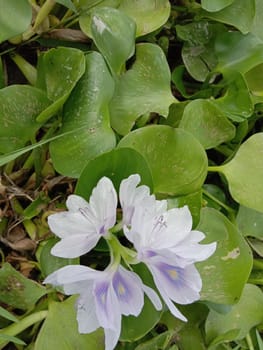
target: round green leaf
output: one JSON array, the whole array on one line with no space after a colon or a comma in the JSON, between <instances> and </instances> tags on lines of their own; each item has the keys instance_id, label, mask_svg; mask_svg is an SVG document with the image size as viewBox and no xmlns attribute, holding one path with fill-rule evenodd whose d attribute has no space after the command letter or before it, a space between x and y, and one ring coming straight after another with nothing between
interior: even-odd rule
<instances>
[{"instance_id":1,"label":"round green leaf","mask_svg":"<svg viewBox=\"0 0 263 350\"><path fill-rule=\"evenodd\" d=\"M0 42L4 41L20 34L27 30L30 25L32 16L32 9L30 4L28 0L0 0L0 9L1 7L0 16Z\"/></svg>"},{"instance_id":2,"label":"round green leaf","mask_svg":"<svg viewBox=\"0 0 263 350\"><path fill-rule=\"evenodd\" d=\"M214 12L219 11L226 7L230 5L235 1L233 0L212 0L214 1L208 0L201 0L201 4L202 8L210 12Z\"/></svg>"},{"instance_id":3,"label":"round green leaf","mask_svg":"<svg viewBox=\"0 0 263 350\"><path fill-rule=\"evenodd\" d=\"M133 0L122 0L120 4L119 9L125 13L135 21L137 26L137 30L136 35L139 36L147 34L161 27L168 20L170 13L170 2L167 0L139 0L141 1Z\"/></svg>"},{"instance_id":4,"label":"round green leaf","mask_svg":"<svg viewBox=\"0 0 263 350\"><path fill-rule=\"evenodd\" d=\"M223 112L209 101L205 100L198 99L192 101L185 107L182 119L179 126L185 130L193 134L199 141L205 149L213 148L224 142L231 140L235 135L235 128L233 124L226 118Z\"/></svg>"},{"instance_id":5,"label":"round green leaf","mask_svg":"<svg viewBox=\"0 0 263 350\"><path fill-rule=\"evenodd\" d=\"M34 350L45 350L49 349L70 350L74 349L83 350L104 350L104 336L101 329L89 334L79 334L76 318L76 313L75 309L76 297L71 297L61 303L52 301L49 305L49 309L47 317L38 335L34 348Z\"/></svg>"},{"instance_id":6,"label":"round green leaf","mask_svg":"<svg viewBox=\"0 0 263 350\"><path fill-rule=\"evenodd\" d=\"M234 26L244 34L248 33L250 29L254 19L255 9L254 0L235 0L228 6L224 6L224 8L219 11L215 12L202 11L202 16L224 23ZM214 0L212 1L207 0L207 2L214 3ZM226 2L227 0L223 1Z\"/></svg>"},{"instance_id":7,"label":"round green leaf","mask_svg":"<svg viewBox=\"0 0 263 350\"><path fill-rule=\"evenodd\" d=\"M121 76L116 85L115 92L110 104L111 125L119 134L124 135L130 131L136 120L139 116L153 112L159 113L160 115L167 116L169 111L169 106L176 101L171 92L170 83L171 75L165 55L159 46L148 43L136 44L136 60L131 69Z\"/></svg>"},{"instance_id":8,"label":"round green leaf","mask_svg":"<svg viewBox=\"0 0 263 350\"><path fill-rule=\"evenodd\" d=\"M64 103L73 89L77 82L83 74L85 70L85 58L83 52L73 48L62 47L60 48L54 48L43 54L39 61L37 87L44 89L47 93L48 98L54 102L38 116L37 121L46 121L47 118L57 113Z\"/></svg>"},{"instance_id":9,"label":"round green leaf","mask_svg":"<svg viewBox=\"0 0 263 350\"><path fill-rule=\"evenodd\" d=\"M206 238L203 242L205 243L217 241L217 247L216 252L206 261L196 264L202 278L203 286L201 296L202 300L207 300L211 302L225 304L233 304L240 298L243 288L247 280L251 270L253 261L251 251L246 242L237 229L225 216L215 209L209 208L204 208L201 212L201 218L197 230L206 233Z\"/></svg>"},{"instance_id":10,"label":"round green leaf","mask_svg":"<svg viewBox=\"0 0 263 350\"><path fill-rule=\"evenodd\" d=\"M50 149L51 155L54 165L58 172L73 177L78 177L88 161L105 152L113 148L116 142L114 133L109 125L108 108L108 103L113 93L114 87L114 83L103 58L98 52L92 52L86 56L86 70L84 74L78 82L64 106L63 112L63 122L60 133L77 130L76 132L56 140L50 144Z\"/></svg>"},{"instance_id":11,"label":"round green leaf","mask_svg":"<svg viewBox=\"0 0 263 350\"><path fill-rule=\"evenodd\" d=\"M248 236L255 237L261 239L263 239L263 213L250 208L245 207L241 205L239 208L238 213L236 218L237 224L240 230L243 234L244 236Z\"/></svg>"},{"instance_id":12,"label":"round green leaf","mask_svg":"<svg viewBox=\"0 0 263 350\"><path fill-rule=\"evenodd\" d=\"M106 176L110 178L113 182L117 191L122 180L128 177L132 174L139 174L141 177L141 183L146 185L152 189L152 177L148 166L144 158L139 153L132 149L126 148L121 148L119 149L115 149L107 153L103 154L88 162L87 166L83 170L78 180L75 192L88 200L92 191L101 177Z\"/></svg>"},{"instance_id":13,"label":"round green leaf","mask_svg":"<svg viewBox=\"0 0 263 350\"><path fill-rule=\"evenodd\" d=\"M226 176L231 194L237 202L247 207L263 212L263 188L262 184L263 174L263 160L262 156L263 150L263 133L258 133L253 135L241 145L234 157L231 161L219 167L219 170Z\"/></svg>"},{"instance_id":14,"label":"round green leaf","mask_svg":"<svg viewBox=\"0 0 263 350\"><path fill-rule=\"evenodd\" d=\"M37 131L42 125L36 121L36 117L46 108L49 106L50 102L44 92L31 86L23 85L12 85L0 90L0 122L1 126L0 131L0 153L8 153L24 146L29 141L33 140Z\"/></svg>"},{"instance_id":15,"label":"round green leaf","mask_svg":"<svg viewBox=\"0 0 263 350\"><path fill-rule=\"evenodd\" d=\"M228 341L243 339L247 335L251 328L263 322L263 294L260 288L254 285L246 284L241 297L238 303L234 305L229 313L221 314L213 310L211 310L206 321L206 327L207 341L212 343L210 345L218 344L218 337L221 342L225 341L224 336L225 335ZM232 337L228 336L232 330Z\"/></svg>"},{"instance_id":16,"label":"round green leaf","mask_svg":"<svg viewBox=\"0 0 263 350\"><path fill-rule=\"evenodd\" d=\"M176 195L183 195L195 192L200 189L205 179L207 172L207 157L203 148L197 140L189 133L181 129L175 129L171 127L162 125L152 125L134 131L125 136L119 143L119 147L129 147L134 149L138 152L145 158L152 173L154 188L154 192L171 196Z\"/></svg>"},{"instance_id":17,"label":"round green leaf","mask_svg":"<svg viewBox=\"0 0 263 350\"><path fill-rule=\"evenodd\" d=\"M135 46L135 38L136 26L133 20L122 12L116 9L109 7L98 7L91 13L91 31L93 40L101 53L102 53L113 72L120 74L124 67L126 61L134 54ZM81 22L83 27L83 19Z\"/></svg>"}]
</instances>

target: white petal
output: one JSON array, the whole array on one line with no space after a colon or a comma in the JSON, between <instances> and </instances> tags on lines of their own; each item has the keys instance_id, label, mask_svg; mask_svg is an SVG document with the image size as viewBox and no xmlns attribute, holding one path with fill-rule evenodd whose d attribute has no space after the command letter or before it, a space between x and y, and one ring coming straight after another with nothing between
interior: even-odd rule
<instances>
[{"instance_id":1,"label":"white petal","mask_svg":"<svg viewBox=\"0 0 263 350\"><path fill-rule=\"evenodd\" d=\"M63 239L54 245L51 250L51 254L59 257L68 258L73 258L78 257L88 252L95 247L100 237L96 234L92 234L90 235L75 235L67 237Z\"/></svg>"},{"instance_id":2,"label":"white petal","mask_svg":"<svg viewBox=\"0 0 263 350\"><path fill-rule=\"evenodd\" d=\"M185 322L187 322L187 320L186 318L175 306L169 297L167 296L165 292L162 292L161 294L165 303L172 314L177 318Z\"/></svg>"},{"instance_id":3,"label":"white petal","mask_svg":"<svg viewBox=\"0 0 263 350\"><path fill-rule=\"evenodd\" d=\"M96 311L94 303L94 299L92 293L92 287L91 285L88 289L87 287L85 294L80 295L80 296L77 301L77 315L78 327L79 333L90 333L94 331L98 328L100 327L96 314Z\"/></svg>"},{"instance_id":4,"label":"white petal","mask_svg":"<svg viewBox=\"0 0 263 350\"><path fill-rule=\"evenodd\" d=\"M48 224L52 232L56 234L58 237L62 238L76 234L87 234L90 230L91 229L89 224L86 219L80 212L61 212L59 213L53 214L48 217Z\"/></svg>"},{"instance_id":5,"label":"white petal","mask_svg":"<svg viewBox=\"0 0 263 350\"><path fill-rule=\"evenodd\" d=\"M120 310L123 315L131 315L138 316L142 309L144 302L144 297L142 287L142 283L139 277L134 273L123 268L123 267L119 266L118 270L116 272L113 277L112 284L118 300L120 306Z\"/></svg>"},{"instance_id":6,"label":"white petal","mask_svg":"<svg viewBox=\"0 0 263 350\"><path fill-rule=\"evenodd\" d=\"M72 194L73 195L69 195L66 202L66 205L69 210L70 211L74 212L78 212L80 208L84 208L87 207L88 203L85 199L80 196Z\"/></svg>"},{"instance_id":7,"label":"white petal","mask_svg":"<svg viewBox=\"0 0 263 350\"><path fill-rule=\"evenodd\" d=\"M162 309L162 304L160 299L156 292L151 288L143 284L143 289L145 293L150 300L154 306L158 311Z\"/></svg>"},{"instance_id":8,"label":"white petal","mask_svg":"<svg viewBox=\"0 0 263 350\"><path fill-rule=\"evenodd\" d=\"M99 226L97 229L101 234L107 233L107 230L113 227L116 221L117 196L115 189L110 179L106 177L102 177L99 181L97 185L93 190L89 201L90 207L97 219Z\"/></svg>"},{"instance_id":9,"label":"white petal","mask_svg":"<svg viewBox=\"0 0 263 350\"><path fill-rule=\"evenodd\" d=\"M119 320L121 318L121 314L120 307L118 302L117 297L111 284L111 280L104 279L100 281L95 282L94 287L93 294L95 298L96 313L100 324L103 328L109 328L115 330L117 329Z\"/></svg>"},{"instance_id":10,"label":"white petal","mask_svg":"<svg viewBox=\"0 0 263 350\"><path fill-rule=\"evenodd\" d=\"M184 268L182 268L166 264L166 263L157 263L154 265L150 265L149 268L153 275L154 281L161 295L165 294L171 299L177 303L182 304L189 304L195 301L200 299L199 293L202 287L202 283L199 272L197 270L194 265L190 265Z\"/></svg>"},{"instance_id":11,"label":"white petal","mask_svg":"<svg viewBox=\"0 0 263 350\"><path fill-rule=\"evenodd\" d=\"M91 280L96 279L101 276L102 276L103 272L94 270L86 266L78 265L68 265L64 267L63 267L49 275L44 281L43 283L45 284L62 285L79 282L80 281Z\"/></svg>"},{"instance_id":12,"label":"white petal","mask_svg":"<svg viewBox=\"0 0 263 350\"><path fill-rule=\"evenodd\" d=\"M121 328L121 322L119 322L119 324L118 328L113 330L114 329L104 329L105 337L105 350L113 350L117 344L118 340L120 336Z\"/></svg>"}]
</instances>

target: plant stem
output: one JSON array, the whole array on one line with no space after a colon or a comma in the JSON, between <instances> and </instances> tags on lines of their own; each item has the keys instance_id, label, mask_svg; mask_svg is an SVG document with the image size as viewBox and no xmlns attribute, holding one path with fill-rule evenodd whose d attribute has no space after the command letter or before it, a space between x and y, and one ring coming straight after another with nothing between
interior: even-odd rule
<instances>
[{"instance_id":1,"label":"plant stem","mask_svg":"<svg viewBox=\"0 0 263 350\"><path fill-rule=\"evenodd\" d=\"M208 166L208 171L211 172L221 172L222 174L222 168L224 167L220 166Z\"/></svg>"},{"instance_id":2,"label":"plant stem","mask_svg":"<svg viewBox=\"0 0 263 350\"><path fill-rule=\"evenodd\" d=\"M204 189L202 189L203 194L212 200L226 210L231 216L235 214L235 210L230 207L224 203L222 202L206 190Z\"/></svg>"},{"instance_id":3,"label":"plant stem","mask_svg":"<svg viewBox=\"0 0 263 350\"><path fill-rule=\"evenodd\" d=\"M22 319L17 323L14 323L0 330L0 334L2 333L6 335L13 336L15 336L34 324L41 321L46 318L48 314L48 310L44 310L46 311L40 311L30 315ZM0 340L0 349L4 349L3 348L7 343L4 339Z\"/></svg>"},{"instance_id":4,"label":"plant stem","mask_svg":"<svg viewBox=\"0 0 263 350\"><path fill-rule=\"evenodd\" d=\"M55 0L46 0L46 1L41 8L36 17L35 22L33 27L33 31L35 31L38 26L45 20L55 5L56 4Z\"/></svg>"},{"instance_id":5,"label":"plant stem","mask_svg":"<svg viewBox=\"0 0 263 350\"><path fill-rule=\"evenodd\" d=\"M15 63L26 78L30 84L34 86L36 84L37 76L37 71L35 67L33 66L23 58L23 57L18 54L11 54L10 57Z\"/></svg>"},{"instance_id":6,"label":"plant stem","mask_svg":"<svg viewBox=\"0 0 263 350\"><path fill-rule=\"evenodd\" d=\"M248 333L246 336L246 340L248 347L249 350L255 350L253 344L250 334Z\"/></svg>"}]
</instances>

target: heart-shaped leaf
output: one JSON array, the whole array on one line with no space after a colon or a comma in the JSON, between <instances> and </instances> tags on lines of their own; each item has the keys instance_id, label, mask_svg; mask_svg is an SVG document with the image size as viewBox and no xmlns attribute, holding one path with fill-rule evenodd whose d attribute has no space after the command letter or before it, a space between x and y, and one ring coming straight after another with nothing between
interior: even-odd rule
<instances>
[{"instance_id":1,"label":"heart-shaped leaf","mask_svg":"<svg viewBox=\"0 0 263 350\"><path fill-rule=\"evenodd\" d=\"M4 41L20 34L27 30L30 25L32 16L32 9L30 3L26 0L0 0L0 9L1 7L0 16L0 42Z\"/></svg>"},{"instance_id":2,"label":"heart-shaped leaf","mask_svg":"<svg viewBox=\"0 0 263 350\"><path fill-rule=\"evenodd\" d=\"M188 131L194 135L199 141L205 149L213 148L224 142L231 140L235 135L235 129L234 125L230 122L228 120L222 111L212 103L210 101L198 99L192 101L185 107L182 119L179 125L183 129Z\"/></svg>"},{"instance_id":3,"label":"heart-shaped leaf","mask_svg":"<svg viewBox=\"0 0 263 350\"><path fill-rule=\"evenodd\" d=\"M248 245L237 229L225 216L215 209L209 208L204 208L201 212L201 218L197 230L206 233L205 243L217 241L217 247L216 251L210 258L203 262L196 264L201 275L203 284L201 298L215 303L226 304L234 304L240 297L251 270L253 261L251 251Z\"/></svg>"},{"instance_id":4,"label":"heart-shaped leaf","mask_svg":"<svg viewBox=\"0 0 263 350\"><path fill-rule=\"evenodd\" d=\"M0 121L1 125L0 132L0 153L5 153L13 151L24 146L29 141L33 140L37 131L42 125L36 121L36 117L51 104L44 92L28 85L12 85L0 90Z\"/></svg>"},{"instance_id":5,"label":"heart-shaped leaf","mask_svg":"<svg viewBox=\"0 0 263 350\"><path fill-rule=\"evenodd\" d=\"M169 111L169 106L176 101L171 92L170 84L171 76L168 64L165 55L159 46L148 43L136 44L136 60L131 69L120 77L116 84L115 92L110 104L111 125L119 134L124 135L130 131L138 117L151 112L156 112L163 116L167 116Z\"/></svg>"},{"instance_id":6,"label":"heart-shaped leaf","mask_svg":"<svg viewBox=\"0 0 263 350\"><path fill-rule=\"evenodd\" d=\"M214 1L208 0L201 0L201 4L202 8L206 10L206 11L213 12L219 11L230 5L235 1L233 0L212 0Z\"/></svg>"},{"instance_id":7,"label":"heart-shaped leaf","mask_svg":"<svg viewBox=\"0 0 263 350\"><path fill-rule=\"evenodd\" d=\"M106 176L112 180L117 191L122 180L128 177L132 174L139 174L141 177L141 183L146 185L152 189L153 187L151 173L145 159L143 158L141 154L130 148L119 148L103 154L89 161L87 165L82 172L78 180L75 192L88 200L93 189L101 177Z\"/></svg>"},{"instance_id":8,"label":"heart-shaped leaf","mask_svg":"<svg viewBox=\"0 0 263 350\"><path fill-rule=\"evenodd\" d=\"M234 157L231 161L219 167L218 170L222 172L226 177L229 184L229 188L232 196L237 202L247 207L263 212L263 188L262 184L263 174L263 160L262 156L263 150L263 133L258 133L253 135L241 145Z\"/></svg>"},{"instance_id":9,"label":"heart-shaped leaf","mask_svg":"<svg viewBox=\"0 0 263 350\"><path fill-rule=\"evenodd\" d=\"M105 152L111 149L115 146L115 136L109 125L108 107L108 103L113 93L114 87L114 83L103 58L98 52L92 52L86 56L86 70L84 74L77 84L64 107L63 120L63 124L60 133L78 129L76 132L56 140L50 144L50 149L51 155L55 168L63 174L73 177L78 177L88 161Z\"/></svg>"},{"instance_id":10,"label":"heart-shaped leaf","mask_svg":"<svg viewBox=\"0 0 263 350\"><path fill-rule=\"evenodd\" d=\"M152 174L155 193L163 194L172 196L175 195L185 195L199 190L203 183L207 173L207 157L203 148L197 140L189 133L181 129L175 129L171 127L162 125L155 125L142 128L134 131L125 136L120 142L118 147L129 147L134 149L142 155L147 162Z\"/></svg>"}]
</instances>

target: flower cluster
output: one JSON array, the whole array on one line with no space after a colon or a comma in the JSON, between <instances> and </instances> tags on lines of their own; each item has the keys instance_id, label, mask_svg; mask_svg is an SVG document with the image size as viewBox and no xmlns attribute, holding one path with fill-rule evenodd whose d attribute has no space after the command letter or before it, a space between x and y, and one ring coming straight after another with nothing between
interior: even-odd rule
<instances>
[{"instance_id":1,"label":"flower cluster","mask_svg":"<svg viewBox=\"0 0 263 350\"><path fill-rule=\"evenodd\" d=\"M86 266L76 265L68 265L54 272L45 279L44 283L63 286L66 295L79 294L77 305L77 318L80 333L89 333L100 327L104 327L106 350L113 350L120 336L122 315L139 315L144 305L144 292L148 297L156 309L161 311L162 305L159 294L173 315L182 320L187 321L184 316L173 303L184 304L189 304L199 299L202 285L201 277L194 264L197 262L205 260L213 254L216 248L216 243L200 244L204 237L203 232L192 230L192 218L188 207L167 209L167 200L156 200L147 186L140 185L140 176L135 174L122 181L119 190L119 200L122 210L122 221L116 224L116 211L118 203L117 193L110 179L106 177L101 178L91 195L89 202L76 195L69 196L66 203L68 211L57 213L49 216L48 221L51 230L61 239L53 248L51 253L59 257L72 258L80 256L92 250L102 237L107 240L111 254L111 261L108 267L103 271L97 271ZM158 294L151 288L143 283L140 277L132 270L131 266L140 262L145 263L152 275ZM118 230L122 230L127 239L133 244L134 250L122 246L114 233ZM120 264L124 261L126 269Z\"/></svg>"}]
</instances>

